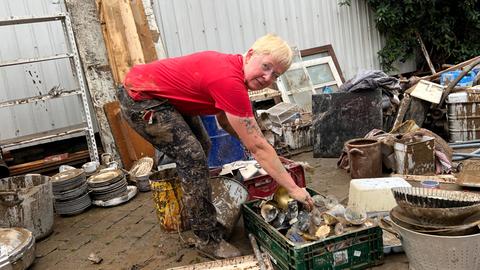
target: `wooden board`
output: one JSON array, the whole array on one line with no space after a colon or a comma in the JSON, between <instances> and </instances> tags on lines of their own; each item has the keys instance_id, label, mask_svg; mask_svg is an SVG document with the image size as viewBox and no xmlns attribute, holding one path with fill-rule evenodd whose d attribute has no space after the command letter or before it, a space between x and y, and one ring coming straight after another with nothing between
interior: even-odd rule
<instances>
[{"instance_id":1,"label":"wooden board","mask_svg":"<svg viewBox=\"0 0 480 270\"><path fill-rule=\"evenodd\" d=\"M107 103L104 106L105 113L107 117L120 157L124 166L124 169L129 170L134 162L142 157L147 156L153 158L155 154L154 147L134 130L128 124L122 117L120 110L120 106L118 100L113 102Z\"/></svg>"},{"instance_id":2,"label":"wooden board","mask_svg":"<svg viewBox=\"0 0 480 270\"><path fill-rule=\"evenodd\" d=\"M143 4L141 0L131 0L130 3L132 11L133 16L135 20L136 29L139 37L143 52L144 62L147 63L157 60L157 54L155 48L155 43L154 45L152 34L148 26L148 22L146 17L144 8Z\"/></svg>"},{"instance_id":3,"label":"wooden board","mask_svg":"<svg viewBox=\"0 0 480 270\"><path fill-rule=\"evenodd\" d=\"M207 262L190 265L177 267L173 268L169 268L168 270L225 270L229 269L244 270L255 270L260 269L257 259L253 255L244 256L228 259L218 260Z\"/></svg>"},{"instance_id":4,"label":"wooden board","mask_svg":"<svg viewBox=\"0 0 480 270\"><path fill-rule=\"evenodd\" d=\"M314 140L313 153L314 157L338 157L343 149L344 143L348 140L356 138L362 138L373 129L382 129L382 110L381 103L382 97L380 89L369 91L364 91L356 93L348 93L316 94L312 96L312 117Z\"/></svg>"}]
</instances>

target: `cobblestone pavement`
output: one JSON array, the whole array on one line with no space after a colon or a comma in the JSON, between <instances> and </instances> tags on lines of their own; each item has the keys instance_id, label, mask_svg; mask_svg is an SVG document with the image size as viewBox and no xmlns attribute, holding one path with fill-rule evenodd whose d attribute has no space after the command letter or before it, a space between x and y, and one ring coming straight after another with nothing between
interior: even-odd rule
<instances>
[{"instance_id":1,"label":"cobblestone pavement","mask_svg":"<svg viewBox=\"0 0 480 270\"><path fill-rule=\"evenodd\" d=\"M78 215L69 217L55 216L54 232L47 238L38 242L36 252L37 259L31 269L35 270L52 269L165 269L171 267L192 264L209 260L184 244L178 233L165 233L161 231L153 206L151 192L138 194L134 199L127 203L116 207L106 208L93 207ZM313 159L311 151L292 158L298 161L307 161L314 169L314 173L306 175L307 185L323 193L334 194L340 199L344 199L348 194L348 188L349 178L345 171L336 169L336 159ZM252 253L241 222L234 231L231 242L239 248L245 256ZM387 256L384 264L373 269L389 269L404 270L408 269L408 263L404 253L399 255ZM103 259L101 263L95 264L89 261L88 257L92 252Z\"/></svg>"}]
</instances>

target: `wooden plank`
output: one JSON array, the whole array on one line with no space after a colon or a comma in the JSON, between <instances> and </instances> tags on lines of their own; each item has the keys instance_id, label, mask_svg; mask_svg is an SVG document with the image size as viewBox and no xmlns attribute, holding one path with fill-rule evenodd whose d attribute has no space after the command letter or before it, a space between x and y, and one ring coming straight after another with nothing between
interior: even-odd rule
<instances>
[{"instance_id":1,"label":"wooden plank","mask_svg":"<svg viewBox=\"0 0 480 270\"><path fill-rule=\"evenodd\" d=\"M43 159L16 165L10 166L9 167L10 172L12 176L15 175L19 175L29 173L40 173L44 171L57 169L59 165L73 163L76 161L80 161L84 158L85 162L89 160L89 150L84 150L73 153L69 153L67 159L60 160L48 162Z\"/></svg>"},{"instance_id":2,"label":"wooden plank","mask_svg":"<svg viewBox=\"0 0 480 270\"><path fill-rule=\"evenodd\" d=\"M400 177L408 181L418 181L431 180L435 180L441 183L456 183L457 179L454 175L434 175L430 176L424 175L411 175L395 174L391 174L391 177Z\"/></svg>"},{"instance_id":3,"label":"wooden plank","mask_svg":"<svg viewBox=\"0 0 480 270\"><path fill-rule=\"evenodd\" d=\"M155 153L153 146L130 127L126 121L121 116L119 101L105 103L104 107L105 113L109 122L114 139L124 167L124 169L129 170L133 164L133 162L145 156L154 157Z\"/></svg>"},{"instance_id":4,"label":"wooden plank","mask_svg":"<svg viewBox=\"0 0 480 270\"><path fill-rule=\"evenodd\" d=\"M255 257L256 256L250 255L245 256L227 259L211 261L207 262L190 265L177 267L173 268L169 268L169 270L225 270L229 269L248 270L255 270L259 269L258 262Z\"/></svg>"},{"instance_id":5,"label":"wooden plank","mask_svg":"<svg viewBox=\"0 0 480 270\"><path fill-rule=\"evenodd\" d=\"M97 3L102 21L102 28L107 49L110 64L115 82L118 85L122 83L125 75L129 70L131 66L129 51L126 40L124 25L122 21L122 13L118 4L120 2L116 0L99 0Z\"/></svg>"},{"instance_id":6,"label":"wooden plank","mask_svg":"<svg viewBox=\"0 0 480 270\"><path fill-rule=\"evenodd\" d=\"M120 82L117 66L115 59L116 59L113 48L113 44L107 28L107 25L105 17L106 8L104 7L103 2L102 0L97 0L96 3L97 8L99 15L100 22L105 45L107 50L107 55L109 63L113 78L115 82Z\"/></svg>"},{"instance_id":7,"label":"wooden plank","mask_svg":"<svg viewBox=\"0 0 480 270\"><path fill-rule=\"evenodd\" d=\"M135 23L137 32L139 37L143 52L144 59L145 63L149 63L158 59L151 31L150 31L143 4L141 0L130 0L130 4Z\"/></svg>"},{"instance_id":8,"label":"wooden plank","mask_svg":"<svg viewBox=\"0 0 480 270\"><path fill-rule=\"evenodd\" d=\"M119 8L121 23L123 27L115 30L120 31L125 34L124 39L128 53L129 57L128 62L128 66L130 69L133 65L145 63L142 47L140 40L132 11L129 0L117 0L116 2ZM121 79L123 80L123 76Z\"/></svg>"}]
</instances>

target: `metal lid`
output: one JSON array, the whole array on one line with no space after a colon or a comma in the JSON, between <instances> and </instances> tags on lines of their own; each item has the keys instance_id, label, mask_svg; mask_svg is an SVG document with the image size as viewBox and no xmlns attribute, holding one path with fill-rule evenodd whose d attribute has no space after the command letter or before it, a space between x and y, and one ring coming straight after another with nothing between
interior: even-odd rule
<instances>
[{"instance_id":1,"label":"metal lid","mask_svg":"<svg viewBox=\"0 0 480 270\"><path fill-rule=\"evenodd\" d=\"M54 182L61 182L69 180L77 177L82 175L84 172L84 170L82 169L71 169L73 170L69 170L61 172L51 177L51 181Z\"/></svg>"},{"instance_id":2,"label":"metal lid","mask_svg":"<svg viewBox=\"0 0 480 270\"><path fill-rule=\"evenodd\" d=\"M26 251L31 247L34 241L33 233L25 228L20 228L17 227L13 228L0 228L0 255L7 255L10 261L10 262L14 262L21 258Z\"/></svg>"},{"instance_id":3,"label":"metal lid","mask_svg":"<svg viewBox=\"0 0 480 270\"><path fill-rule=\"evenodd\" d=\"M124 175L122 170L115 170L111 171L107 171L95 174L87 179L87 183L91 186L93 187L97 186L101 186L113 183L118 181L122 179Z\"/></svg>"}]
</instances>

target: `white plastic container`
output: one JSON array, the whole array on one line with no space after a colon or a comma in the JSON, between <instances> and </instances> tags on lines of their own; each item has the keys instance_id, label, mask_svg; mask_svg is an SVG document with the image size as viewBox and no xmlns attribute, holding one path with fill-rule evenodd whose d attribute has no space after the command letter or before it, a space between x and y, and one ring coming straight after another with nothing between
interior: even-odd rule
<instances>
[{"instance_id":1,"label":"white plastic container","mask_svg":"<svg viewBox=\"0 0 480 270\"><path fill-rule=\"evenodd\" d=\"M385 178L367 178L355 179L350 181L349 196L348 206L354 206L363 209L367 212L380 212L389 211L397 205L390 188L397 187L412 187L405 179L398 177L387 177Z\"/></svg>"}]
</instances>

